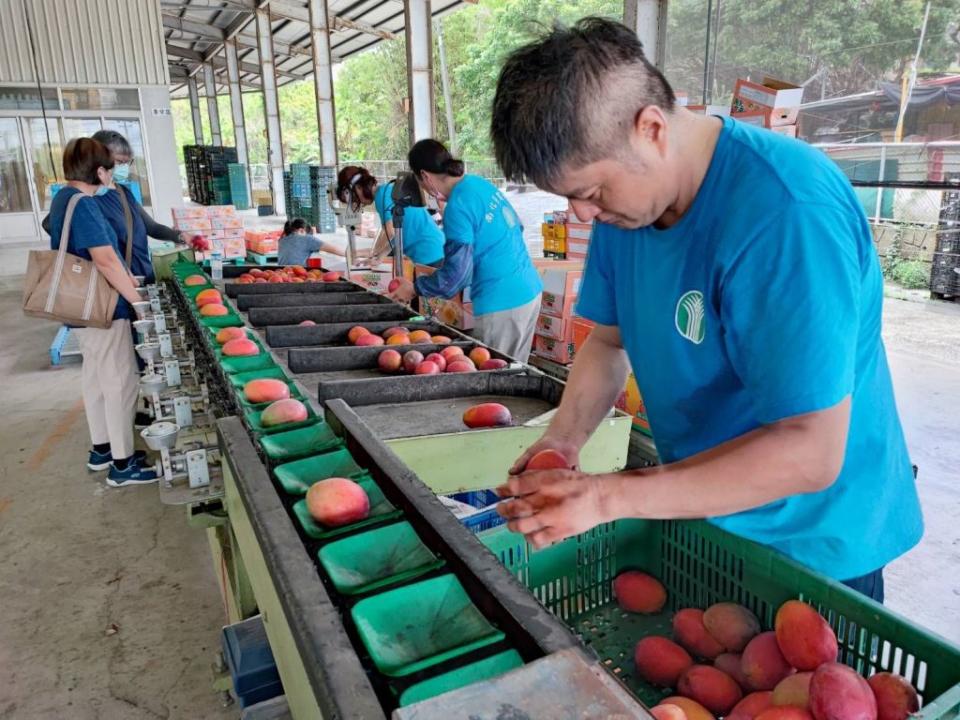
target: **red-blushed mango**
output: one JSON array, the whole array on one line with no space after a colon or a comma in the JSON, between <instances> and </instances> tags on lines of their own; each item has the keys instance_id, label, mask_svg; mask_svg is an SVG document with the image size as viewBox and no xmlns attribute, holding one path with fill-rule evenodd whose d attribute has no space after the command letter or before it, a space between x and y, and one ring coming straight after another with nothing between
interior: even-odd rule
<instances>
[{"instance_id":1,"label":"red-blushed mango","mask_svg":"<svg viewBox=\"0 0 960 720\"><path fill-rule=\"evenodd\" d=\"M218 344L222 345L229 341L229 340L243 338L247 337L246 329L242 327L226 327L219 330L216 335L215 338Z\"/></svg>"},{"instance_id":2,"label":"red-blushed mango","mask_svg":"<svg viewBox=\"0 0 960 720\"><path fill-rule=\"evenodd\" d=\"M467 409L463 415L462 420L467 427L476 428L507 426L512 425L512 416L510 410L505 406L499 403L481 403Z\"/></svg>"},{"instance_id":3,"label":"red-blushed mango","mask_svg":"<svg viewBox=\"0 0 960 720\"><path fill-rule=\"evenodd\" d=\"M406 352L403 356L403 364L404 370L408 373L415 373L416 369L424 360L423 354L418 351L415 350Z\"/></svg>"},{"instance_id":4,"label":"red-blushed mango","mask_svg":"<svg viewBox=\"0 0 960 720\"><path fill-rule=\"evenodd\" d=\"M637 570L626 570L615 577L612 584L613 593L620 608L627 612L650 614L660 612L666 603L667 593L661 582L647 573ZM569 468L571 464L557 451L543 451L533 457L527 464L525 470ZM544 466L542 458L535 467L533 462L546 452L553 452L557 457L548 458L551 464Z\"/></svg>"},{"instance_id":5,"label":"red-blushed mango","mask_svg":"<svg viewBox=\"0 0 960 720\"><path fill-rule=\"evenodd\" d=\"M816 720L877 720L878 716L877 703L872 690L867 681L848 666L834 662L822 664L814 673L810 685L810 711Z\"/></svg>"},{"instance_id":6,"label":"red-blushed mango","mask_svg":"<svg viewBox=\"0 0 960 720\"><path fill-rule=\"evenodd\" d=\"M322 274L321 278L323 282L338 282L341 278L341 273L337 271L330 271Z\"/></svg>"},{"instance_id":7,"label":"red-blushed mango","mask_svg":"<svg viewBox=\"0 0 960 720\"><path fill-rule=\"evenodd\" d=\"M392 293L398 288L399 288L402 283L402 279L398 277L394 277L396 278L391 279L387 287L387 292Z\"/></svg>"},{"instance_id":8,"label":"red-blushed mango","mask_svg":"<svg viewBox=\"0 0 960 720\"><path fill-rule=\"evenodd\" d=\"M438 365L434 362L425 360L416 367L414 372L418 375L435 375L441 372Z\"/></svg>"},{"instance_id":9,"label":"red-blushed mango","mask_svg":"<svg viewBox=\"0 0 960 720\"><path fill-rule=\"evenodd\" d=\"M718 669L730 675L745 691L748 687L746 679L742 671L742 656L738 653L721 653L714 661L714 666Z\"/></svg>"},{"instance_id":10,"label":"red-blushed mango","mask_svg":"<svg viewBox=\"0 0 960 720\"><path fill-rule=\"evenodd\" d=\"M386 345L391 346L411 345L410 337L408 334L402 333L395 333L386 339Z\"/></svg>"},{"instance_id":11,"label":"red-blushed mango","mask_svg":"<svg viewBox=\"0 0 960 720\"><path fill-rule=\"evenodd\" d=\"M772 691L758 691L746 695L731 711L725 720L755 720L764 711L772 706L771 699L772 695Z\"/></svg>"},{"instance_id":12,"label":"red-blushed mango","mask_svg":"<svg viewBox=\"0 0 960 720\"><path fill-rule=\"evenodd\" d=\"M398 334L409 335L410 332L409 329L403 326L394 326L387 329L382 333L382 337L386 340L393 336Z\"/></svg>"},{"instance_id":13,"label":"red-blushed mango","mask_svg":"<svg viewBox=\"0 0 960 720\"><path fill-rule=\"evenodd\" d=\"M809 708L809 688L813 673L808 671L794 674L786 677L774 688L772 696L772 704L776 706L793 706L804 708Z\"/></svg>"},{"instance_id":14,"label":"red-blushed mango","mask_svg":"<svg viewBox=\"0 0 960 720\"><path fill-rule=\"evenodd\" d=\"M793 671L790 665L782 655L774 631L760 633L749 642L742 653L741 662L742 671L750 690L772 690L783 679Z\"/></svg>"},{"instance_id":15,"label":"red-blushed mango","mask_svg":"<svg viewBox=\"0 0 960 720\"><path fill-rule=\"evenodd\" d=\"M470 360L464 357L456 357L448 363L446 370L447 373L464 373L475 372L476 368Z\"/></svg>"},{"instance_id":16,"label":"red-blushed mango","mask_svg":"<svg viewBox=\"0 0 960 720\"><path fill-rule=\"evenodd\" d=\"M706 665L693 665L679 677L677 689L681 694L698 702L713 713L722 716L729 712L743 696L741 688L732 677L714 667Z\"/></svg>"},{"instance_id":17,"label":"red-blushed mango","mask_svg":"<svg viewBox=\"0 0 960 720\"><path fill-rule=\"evenodd\" d=\"M409 335L411 344L427 344L431 342L431 338L430 333L424 330L414 330Z\"/></svg>"},{"instance_id":18,"label":"red-blushed mango","mask_svg":"<svg viewBox=\"0 0 960 720\"><path fill-rule=\"evenodd\" d=\"M260 353L260 349L258 345L248 338L244 337L227 341L222 347L222 352L224 356L232 357L253 356Z\"/></svg>"},{"instance_id":19,"label":"red-blushed mango","mask_svg":"<svg viewBox=\"0 0 960 720\"><path fill-rule=\"evenodd\" d=\"M452 361L455 356L464 356L462 348L454 345L449 346L444 348L439 353L447 360L448 364Z\"/></svg>"},{"instance_id":20,"label":"red-blushed mango","mask_svg":"<svg viewBox=\"0 0 960 720\"><path fill-rule=\"evenodd\" d=\"M546 449L537 453L530 459L526 465L525 470L572 469L572 464L561 453L553 449ZM614 580L614 588L616 593L617 579L627 573L623 573ZM659 608L652 612L659 612Z\"/></svg>"},{"instance_id":21,"label":"red-blushed mango","mask_svg":"<svg viewBox=\"0 0 960 720\"><path fill-rule=\"evenodd\" d=\"M371 333L367 333L359 336L354 344L358 347L375 346L383 346L385 343L383 338L377 335Z\"/></svg>"},{"instance_id":22,"label":"red-blushed mango","mask_svg":"<svg viewBox=\"0 0 960 720\"><path fill-rule=\"evenodd\" d=\"M224 316L228 314L228 309L222 304L214 302L211 302L200 307L199 312L201 316L207 317Z\"/></svg>"},{"instance_id":23,"label":"red-blushed mango","mask_svg":"<svg viewBox=\"0 0 960 720\"><path fill-rule=\"evenodd\" d=\"M791 600L784 603L777 612L774 624L777 639L782 653L789 663L799 671L814 671L822 664L836 661L838 652L838 643L835 633L824 618L812 607L798 600Z\"/></svg>"},{"instance_id":24,"label":"red-blushed mango","mask_svg":"<svg viewBox=\"0 0 960 720\"><path fill-rule=\"evenodd\" d=\"M756 720L815 720L807 709L794 706L776 706L767 709L757 716Z\"/></svg>"},{"instance_id":25,"label":"red-blushed mango","mask_svg":"<svg viewBox=\"0 0 960 720\"><path fill-rule=\"evenodd\" d=\"M693 665L693 660L686 650L668 638L659 636L648 636L641 639L636 645L634 651L634 659L636 671L639 678L653 685L664 687L676 687L679 677L689 668Z\"/></svg>"},{"instance_id":26,"label":"red-blushed mango","mask_svg":"<svg viewBox=\"0 0 960 720\"><path fill-rule=\"evenodd\" d=\"M387 349L380 353L378 357L378 366L380 370L389 373L393 373L397 372L402 368L403 364L402 356L398 351L391 349Z\"/></svg>"},{"instance_id":27,"label":"red-blushed mango","mask_svg":"<svg viewBox=\"0 0 960 720\"><path fill-rule=\"evenodd\" d=\"M688 608L677 611L673 619L673 634L678 643L688 650L693 656L712 660L723 652L723 648L707 631L703 623L703 611L696 608Z\"/></svg>"},{"instance_id":28,"label":"red-blushed mango","mask_svg":"<svg viewBox=\"0 0 960 720\"><path fill-rule=\"evenodd\" d=\"M716 720L712 713L694 700L680 696L671 696L662 700L660 704L665 705L670 704L681 708L685 714L688 720Z\"/></svg>"},{"instance_id":29,"label":"red-blushed mango","mask_svg":"<svg viewBox=\"0 0 960 720\"><path fill-rule=\"evenodd\" d=\"M473 361L476 366L479 366L491 358L489 350L483 347L475 347L469 352L468 357Z\"/></svg>"},{"instance_id":30,"label":"red-blushed mango","mask_svg":"<svg viewBox=\"0 0 960 720\"><path fill-rule=\"evenodd\" d=\"M911 684L903 677L885 672L873 675L867 681L876 698L878 713L878 720L903 720L919 710L919 701L917 692Z\"/></svg>"},{"instance_id":31,"label":"red-blushed mango","mask_svg":"<svg viewBox=\"0 0 960 720\"><path fill-rule=\"evenodd\" d=\"M260 424L265 427L273 427L290 423L301 422L308 418L308 412L306 406L299 400L292 398L288 398L273 402L262 411L260 418Z\"/></svg>"},{"instance_id":32,"label":"red-blushed mango","mask_svg":"<svg viewBox=\"0 0 960 720\"><path fill-rule=\"evenodd\" d=\"M255 403L273 402L291 397L290 396L290 389L287 383L281 380L272 378L261 378L252 380L246 383L243 387L244 396L248 402Z\"/></svg>"},{"instance_id":33,"label":"red-blushed mango","mask_svg":"<svg viewBox=\"0 0 960 720\"><path fill-rule=\"evenodd\" d=\"M347 335L348 341L352 344L356 344L359 338L364 335L370 334L370 331L366 328L362 326L355 326L349 330Z\"/></svg>"},{"instance_id":34,"label":"red-blushed mango","mask_svg":"<svg viewBox=\"0 0 960 720\"><path fill-rule=\"evenodd\" d=\"M724 602L710 606L704 613L703 623L709 633L726 651L741 653L747 643L762 630L758 619L750 610L736 603Z\"/></svg>"},{"instance_id":35,"label":"red-blushed mango","mask_svg":"<svg viewBox=\"0 0 960 720\"><path fill-rule=\"evenodd\" d=\"M210 297L198 298L195 303L197 307L202 309L204 306L214 304L219 305L223 304L222 298L209 296Z\"/></svg>"},{"instance_id":36,"label":"red-blushed mango","mask_svg":"<svg viewBox=\"0 0 960 720\"><path fill-rule=\"evenodd\" d=\"M184 280L184 286L198 286L207 284L207 280L205 276L197 274L187 276Z\"/></svg>"},{"instance_id":37,"label":"red-blushed mango","mask_svg":"<svg viewBox=\"0 0 960 720\"><path fill-rule=\"evenodd\" d=\"M479 370L483 371L496 370L506 368L509 363L505 360L498 358L492 358L482 363L479 367Z\"/></svg>"},{"instance_id":38,"label":"red-blushed mango","mask_svg":"<svg viewBox=\"0 0 960 720\"><path fill-rule=\"evenodd\" d=\"M308 319L302 321L297 325L307 327L312 326L316 326L317 323L315 321Z\"/></svg>"},{"instance_id":39,"label":"red-blushed mango","mask_svg":"<svg viewBox=\"0 0 960 720\"><path fill-rule=\"evenodd\" d=\"M194 298L195 304L199 307L205 301L212 299L219 302L222 302L222 297L219 291L213 288L209 288L199 292Z\"/></svg>"},{"instance_id":40,"label":"red-blushed mango","mask_svg":"<svg viewBox=\"0 0 960 720\"><path fill-rule=\"evenodd\" d=\"M435 344L439 344L444 345L450 344L452 341L450 337L442 335L436 335L431 337L431 341Z\"/></svg>"},{"instance_id":41,"label":"red-blushed mango","mask_svg":"<svg viewBox=\"0 0 960 720\"><path fill-rule=\"evenodd\" d=\"M319 523L328 527L338 527L351 524L364 519L369 515L370 506L369 497L360 485L350 479L334 477L320 481L311 486L306 495L308 512Z\"/></svg>"},{"instance_id":42,"label":"red-blushed mango","mask_svg":"<svg viewBox=\"0 0 960 720\"><path fill-rule=\"evenodd\" d=\"M678 706L670 704L661 704L650 709L650 714L657 720L688 720L685 712Z\"/></svg>"},{"instance_id":43,"label":"red-blushed mango","mask_svg":"<svg viewBox=\"0 0 960 720\"><path fill-rule=\"evenodd\" d=\"M439 353L430 353L425 357L425 361L433 362L438 368L440 372L444 372L446 370L447 362L445 358Z\"/></svg>"}]
</instances>

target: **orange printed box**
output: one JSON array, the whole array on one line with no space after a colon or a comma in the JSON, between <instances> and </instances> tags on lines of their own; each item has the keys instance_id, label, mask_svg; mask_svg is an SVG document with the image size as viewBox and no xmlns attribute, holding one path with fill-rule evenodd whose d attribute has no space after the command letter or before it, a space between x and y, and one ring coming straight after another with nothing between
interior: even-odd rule
<instances>
[{"instance_id":1,"label":"orange printed box","mask_svg":"<svg viewBox=\"0 0 960 720\"><path fill-rule=\"evenodd\" d=\"M799 107L802 103L804 88L766 76L760 84L744 79L738 79L735 85L731 107L731 114L735 116L747 112L759 110L767 111L769 115L767 127L795 124L799 113Z\"/></svg>"},{"instance_id":2,"label":"orange printed box","mask_svg":"<svg viewBox=\"0 0 960 720\"><path fill-rule=\"evenodd\" d=\"M550 338L560 340L570 340L572 336L572 323L570 318L560 318L541 313L537 319L535 333Z\"/></svg>"},{"instance_id":3,"label":"orange printed box","mask_svg":"<svg viewBox=\"0 0 960 720\"><path fill-rule=\"evenodd\" d=\"M545 337L541 335L534 335L533 353L540 357L550 360L559 364L568 364L572 362L574 358L575 352L572 342Z\"/></svg>"}]
</instances>

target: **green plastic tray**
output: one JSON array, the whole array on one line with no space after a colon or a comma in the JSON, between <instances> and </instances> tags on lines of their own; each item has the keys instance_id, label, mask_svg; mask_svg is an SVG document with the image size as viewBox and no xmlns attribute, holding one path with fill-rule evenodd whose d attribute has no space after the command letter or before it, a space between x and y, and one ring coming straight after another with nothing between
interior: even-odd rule
<instances>
[{"instance_id":1,"label":"green plastic tray","mask_svg":"<svg viewBox=\"0 0 960 720\"><path fill-rule=\"evenodd\" d=\"M245 419L252 432L260 434L272 434L309 426L316 423L319 419L310 404L306 403L305 405L308 415L306 419L302 421L287 423L270 427L266 427L261 424L261 416L264 410L250 410L245 413Z\"/></svg>"},{"instance_id":2,"label":"green plastic tray","mask_svg":"<svg viewBox=\"0 0 960 720\"><path fill-rule=\"evenodd\" d=\"M399 522L334 542L322 548L318 554L320 562L338 591L348 595L363 594L387 585L416 578L445 564L420 539L410 524L406 522Z\"/></svg>"},{"instance_id":3,"label":"green plastic tray","mask_svg":"<svg viewBox=\"0 0 960 720\"><path fill-rule=\"evenodd\" d=\"M255 379L271 378L284 380L289 382L289 378L283 369L278 365L275 364L265 368L231 374L229 380L234 388L242 390L243 386L248 382Z\"/></svg>"},{"instance_id":4,"label":"green plastic tray","mask_svg":"<svg viewBox=\"0 0 960 720\"><path fill-rule=\"evenodd\" d=\"M916 687L925 703L917 718L924 720L953 720L960 717L960 649L841 584L811 570L772 549L735 536L703 521L656 521L624 520L594 528L589 532L535 552L517 535L502 526L480 533L479 538L536 597L594 648L610 671L629 686L650 707L669 693L639 681L634 673L633 649L638 639L648 635L671 635L671 612L684 607L704 608L721 601L737 602L751 609L766 629L772 629L775 612L786 600L799 598L814 605L830 623L840 639L840 660L866 676L883 670L902 675ZM611 581L623 568L643 569L660 579L668 590L668 607L657 615L635 615L620 611L612 594Z\"/></svg>"},{"instance_id":5,"label":"green plastic tray","mask_svg":"<svg viewBox=\"0 0 960 720\"><path fill-rule=\"evenodd\" d=\"M244 373L257 370L264 370L277 365L272 356L266 352L253 356L229 357L221 357L219 361L222 368L228 374Z\"/></svg>"},{"instance_id":6,"label":"green plastic tray","mask_svg":"<svg viewBox=\"0 0 960 720\"><path fill-rule=\"evenodd\" d=\"M410 686L400 696L399 703L401 707L414 704L477 682L488 680L520 667L524 664L520 655L514 650L508 650L492 656Z\"/></svg>"},{"instance_id":7,"label":"green plastic tray","mask_svg":"<svg viewBox=\"0 0 960 720\"><path fill-rule=\"evenodd\" d=\"M214 340L213 345L213 351L216 358L221 359L225 357L222 351L222 346ZM260 354L268 353L267 349L259 339L252 336L248 337L260 349ZM255 356L247 356L251 358Z\"/></svg>"},{"instance_id":8,"label":"green plastic tray","mask_svg":"<svg viewBox=\"0 0 960 720\"><path fill-rule=\"evenodd\" d=\"M288 494L297 496L304 495L311 486L318 481L332 477L343 477L356 479L366 474L364 470L357 465L352 456L345 448L286 463L278 466L274 469L274 475L283 488Z\"/></svg>"},{"instance_id":9,"label":"green plastic tray","mask_svg":"<svg viewBox=\"0 0 960 720\"><path fill-rule=\"evenodd\" d=\"M361 639L379 671L390 677L405 676L502 640L505 635L491 624L473 603L455 576L450 573L387 591L360 601L352 609L351 613Z\"/></svg>"},{"instance_id":10,"label":"green plastic tray","mask_svg":"<svg viewBox=\"0 0 960 720\"><path fill-rule=\"evenodd\" d=\"M243 320L235 313L231 312L226 315L206 317L198 316L202 325L209 328L238 327L244 325Z\"/></svg>"},{"instance_id":11,"label":"green plastic tray","mask_svg":"<svg viewBox=\"0 0 960 720\"><path fill-rule=\"evenodd\" d=\"M343 443L342 439L337 436L326 422L318 422L309 426L288 431L275 433L261 436L259 441L264 453L272 464L284 463L319 453L324 453L341 447Z\"/></svg>"},{"instance_id":12,"label":"green plastic tray","mask_svg":"<svg viewBox=\"0 0 960 720\"><path fill-rule=\"evenodd\" d=\"M367 518L349 525L333 528L326 527L317 522L309 513L306 500L302 499L295 503L293 507L294 514L306 534L313 539L329 539L377 523L400 516L402 512L386 499L382 491L369 475L364 474L354 479L364 490L367 494L370 502L370 510Z\"/></svg>"}]
</instances>

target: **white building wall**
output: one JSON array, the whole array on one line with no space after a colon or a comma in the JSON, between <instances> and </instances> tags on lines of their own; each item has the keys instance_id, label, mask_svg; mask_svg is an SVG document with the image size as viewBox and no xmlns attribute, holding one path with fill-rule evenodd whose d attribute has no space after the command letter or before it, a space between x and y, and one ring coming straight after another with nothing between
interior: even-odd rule
<instances>
[{"instance_id":1,"label":"white building wall","mask_svg":"<svg viewBox=\"0 0 960 720\"><path fill-rule=\"evenodd\" d=\"M171 208L183 206L183 194L181 189L172 114L170 107L170 95L167 87L153 86L140 88L141 109L144 135L147 139L147 149L152 199L152 210L154 219L164 224L171 224L172 220Z\"/></svg>"}]
</instances>

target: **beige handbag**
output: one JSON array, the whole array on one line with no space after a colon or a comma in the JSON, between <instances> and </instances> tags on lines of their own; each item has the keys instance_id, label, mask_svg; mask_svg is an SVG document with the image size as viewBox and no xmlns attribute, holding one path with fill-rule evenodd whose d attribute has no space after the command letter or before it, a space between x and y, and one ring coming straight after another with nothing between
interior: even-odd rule
<instances>
[{"instance_id":1,"label":"beige handbag","mask_svg":"<svg viewBox=\"0 0 960 720\"><path fill-rule=\"evenodd\" d=\"M84 195L76 193L68 201L58 250L34 250L29 253L26 276L24 282L23 309L25 315L50 319L71 325L107 329L111 326L119 294L99 272L94 262L66 252L72 218L77 204ZM122 190L118 190L121 194L127 228L126 262L129 267L132 250L132 217Z\"/></svg>"}]
</instances>

